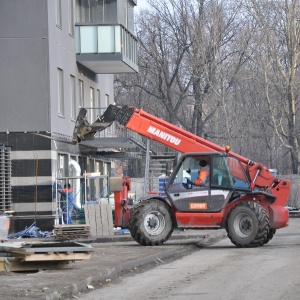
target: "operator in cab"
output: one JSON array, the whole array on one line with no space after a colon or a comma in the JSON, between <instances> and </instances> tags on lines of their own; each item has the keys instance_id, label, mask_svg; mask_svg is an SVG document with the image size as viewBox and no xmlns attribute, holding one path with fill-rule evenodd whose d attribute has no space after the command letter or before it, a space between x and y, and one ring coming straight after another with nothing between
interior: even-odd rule
<instances>
[{"instance_id":1,"label":"operator in cab","mask_svg":"<svg viewBox=\"0 0 300 300\"><path fill-rule=\"evenodd\" d=\"M198 172L198 177L193 183L198 186L205 186L209 185L209 174L210 170L208 162L206 160L202 159L201 161L200 159L199 166L200 170Z\"/></svg>"}]
</instances>

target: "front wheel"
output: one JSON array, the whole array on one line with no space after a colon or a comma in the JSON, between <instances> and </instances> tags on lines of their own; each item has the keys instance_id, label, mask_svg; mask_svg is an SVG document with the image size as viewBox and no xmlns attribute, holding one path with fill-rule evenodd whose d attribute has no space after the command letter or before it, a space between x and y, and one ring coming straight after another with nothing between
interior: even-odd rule
<instances>
[{"instance_id":1,"label":"front wheel","mask_svg":"<svg viewBox=\"0 0 300 300\"><path fill-rule=\"evenodd\" d=\"M227 225L226 229L228 234L228 236L232 243L239 247L255 247L263 245L267 241L270 230L269 227L269 219L265 211L262 206L256 203L252 202L242 202L233 208L230 213L227 221Z\"/></svg>"},{"instance_id":2,"label":"front wheel","mask_svg":"<svg viewBox=\"0 0 300 300\"><path fill-rule=\"evenodd\" d=\"M137 204L133 209L130 216L129 223L129 230L133 239L142 245L149 246L160 245L166 241L171 235L173 231L173 224L169 207L166 203L156 199L148 199Z\"/></svg>"},{"instance_id":3,"label":"front wheel","mask_svg":"<svg viewBox=\"0 0 300 300\"><path fill-rule=\"evenodd\" d=\"M265 238L264 244L266 244L272 239L276 232L276 229L270 229L266 239Z\"/></svg>"}]
</instances>

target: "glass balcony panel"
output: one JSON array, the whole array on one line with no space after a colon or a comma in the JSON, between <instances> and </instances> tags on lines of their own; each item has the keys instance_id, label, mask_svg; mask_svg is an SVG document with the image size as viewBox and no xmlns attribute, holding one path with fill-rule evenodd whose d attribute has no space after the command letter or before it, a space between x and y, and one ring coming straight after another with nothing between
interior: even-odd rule
<instances>
[{"instance_id":1,"label":"glass balcony panel","mask_svg":"<svg viewBox=\"0 0 300 300\"><path fill-rule=\"evenodd\" d=\"M99 26L98 29L98 53L114 53L115 51L115 33L114 26Z\"/></svg>"},{"instance_id":2,"label":"glass balcony panel","mask_svg":"<svg viewBox=\"0 0 300 300\"><path fill-rule=\"evenodd\" d=\"M121 43L122 51L121 51L126 57L126 33L124 27L122 27L121 30Z\"/></svg>"},{"instance_id":3,"label":"glass balcony panel","mask_svg":"<svg viewBox=\"0 0 300 300\"><path fill-rule=\"evenodd\" d=\"M84 65L88 68L99 74L102 73L108 73L137 72L138 68L137 63L137 56L136 52L137 42L137 38L133 35L121 25L95 25L93 26L80 24L82 25L76 25L76 47L77 61Z\"/></svg>"},{"instance_id":4,"label":"glass balcony panel","mask_svg":"<svg viewBox=\"0 0 300 300\"><path fill-rule=\"evenodd\" d=\"M81 26L80 29L80 48L81 48L80 52L83 53L97 53L97 27L95 26Z\"/></svg>"},{"instance_id":5,"label":"glass balcony panel","mask_svg":"<svg viewBox=\"0 0 300 300\"><path fill-rule=\"evenodd\" d=\"M80 43L80 27L76 26L75 29L75 33L76 41L75 39L76 45L76 53L80 53L81 52Z\"/></svg>"},{"instance_id":6,"label":"glass balcony panel","mask_svg":"<svg viewBox=\"0 0 300 300\"><path fill-rule=\"evenodd\" d=\"M115 52L119 52L120 54L121 50L121 27L119 26L115 26Z\"/></svg>"}]
</instances>

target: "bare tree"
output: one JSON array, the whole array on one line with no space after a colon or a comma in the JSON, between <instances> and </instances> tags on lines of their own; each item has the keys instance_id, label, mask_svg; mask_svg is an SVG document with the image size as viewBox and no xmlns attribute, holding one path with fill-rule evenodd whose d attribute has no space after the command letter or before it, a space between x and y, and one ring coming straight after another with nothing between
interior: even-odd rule
<instances>
[{"instance_id":1,"label":"bare tree","mask_svg":"<svg viewBox=\"0 0 300 300\"><path fill-rule=\"evenodd\" d=\"M299 71L300 39L300 30L299 17L300 7L299 1L295 0L273 1L262 1L253 0L249 1L245 1L247 9L255 19L257 23L257 38L256 53L255 57L257 65L261 66L260 72L263 85L263 97L268 109L269 123L281 144L285 148L289 150L291 157L292 172L296 174L300 172L299 125Z\"/></svg>"},{"instance_id":2,"label":"bare tree","mask_svg":"<svg viewBox=\"0 0 300 300\"><path fill-rule=\"evenodd\" d=\"M284 173L299 173L300 154L299 147L299 66L300 40L299 5L297 0L246 0L232 1L210 0L149 0L151 9L142 12L137 20L137 34L139 41L139 73L132 76L118 76L116 82L117 101L138 106L159 117L219 144L230 144L234 152L279 169Z\"/></svg>"}]
</instances>

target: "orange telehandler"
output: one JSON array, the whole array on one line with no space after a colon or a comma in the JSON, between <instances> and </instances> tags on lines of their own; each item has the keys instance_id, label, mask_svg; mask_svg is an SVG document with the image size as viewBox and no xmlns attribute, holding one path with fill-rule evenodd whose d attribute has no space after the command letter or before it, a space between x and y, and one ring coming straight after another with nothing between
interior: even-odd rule
<instances>
[{"instance_id":1,"label":"orange telehandler","mask_svg":"<svg viewBox=\"0 0 300 300\"><path fill-rule=\"evenodd\" d=\"M91 126L86 119L86 109L81 108L76 123L73 136L73 143L75 144L87 139L93 139L96 133L108 127L115 121L129 129L143 136L161 143L181 153L179 161L169 178L165 187L165 198L158 195L146 195L140 198L137 204L129 208L127 195L130 188L130 178L124 178L121 184L122 188L115 189L115 227L129 228L132 238L142 245L159 245L168 240L175 228L188 229L218 229L225 228L232 243L239 247L256 247L268 243L273 237L277 229L288 226L289 214L285 206L288 200L290 189L290 181L273 176L269 169L262 165L232 152L228 146L224 148L195 135L137 108L126 105L122 107L111 104L104 113ZM197 178L200 160L206 160L209 165L209 179L205 185L195 185L193 181Z\"/></svg>"}]
</instances>

